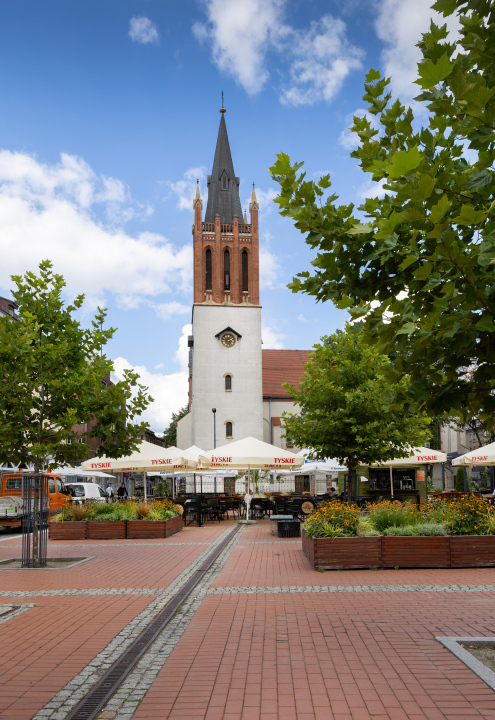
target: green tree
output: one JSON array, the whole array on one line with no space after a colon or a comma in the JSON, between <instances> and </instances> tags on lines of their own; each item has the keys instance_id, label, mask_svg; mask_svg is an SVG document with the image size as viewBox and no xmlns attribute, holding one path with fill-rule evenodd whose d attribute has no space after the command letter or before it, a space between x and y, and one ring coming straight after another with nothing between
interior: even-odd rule
<instances>
[{"instance_id":1,"label":"green tree","mask_svg":"<svg viewBox=\"0 0 495 720\"><path fill-rule=\"evenodd\" d=\"M39 276L29 271L23 276L11 276L17 287L12 295L19 308L17 321L9 317L0 317L0 380L2 387L0 398L0 460L21 464L33 463L37 473L51 464L73 464L84 459L91 447L85 442L74 442L78 437L72 426L97 419L96 425L88 431L88 437L101 439L97 454L117 458L136 450L147 423L133 425L131 421L142 413L152 399L146 393L147 388L139 384L137 374L126 370L122 381L107 386L103 381L113 369L113 364L103 353L103 347L114 334L115 329L103 330L105 311L98 308L90 329L84 329L74 316L83 304L84 295L78 296L71 305L65 306L61 295L65 284L62 276L53 273L51 261L43 261L39 267Z\"/></svg>"},{"instance_id":2,"label":"green tree","mask_svg":"<svg viewBox=\"0 0 495 720\"><path fill-rule=\"evenodd\" d=\"M284 384L302 410L300 415L283 413L283 426L298 446L313 448L323 456L334 457L347 466L351 477L359 463L370 464L376 461L385 461L403 456L411 447L424 446L430 436L428 429L431 420L423 413L404 408L403 399L409 390L409 379L404 377L394 384L388 383L383 372L390 364L390 359L368 343L363 334L355 335L348 326L346 333L339 332L325 338L315 346L298 389L288 384Z\"/></svg>"},{"instance_id":3,"label":"green tree","mask_svg":"<svg viewBox=\"0 0 495 720\"><path fill-rule=\"evenodd\" d=\"M179 420L189 413L189 407L190 406L186 405L176 413L172 413L172 418L170 424L164 432L163 437L164 442L167 447L173 446L177 446L177 424Z\"/></svg>"},{"instance_id":4,"label":"green tree","mask_svg":"<svg viewBox=\"0 0 495 720\"><path fill-rule=\"evenodd\" d=\"M340 308L346 308L383 353L397 352L396 362L387 368L393 383L405 373L411 376L411 396L432 415L455 414L462 422L475 415L495 427L495 222L494 218L495 66L495 13L489 0L439 0L433 7L447 16L458 10L461 23L461 38L449 43L447 29L433 24L418 44L422 53L416 83L422 91L416 100L428 110L427 123L421 128L412 111L386 93L389 82L373 69L366 75L365 94L369 116L354 118L353 130L360 145L351 155L359 160L362 170L387 191L383 198L368 198L355 214L354 205L337 205L337 195L324 196L331 184L329 174L314 182L308 181L286 154L281 154L271 170L281 189L278 199L281 214L292 217L311 247L317 249L313 273L301 272L289 286L295 292L306 292L321 301L331 300Z\"/></svg>"}]
</instances>

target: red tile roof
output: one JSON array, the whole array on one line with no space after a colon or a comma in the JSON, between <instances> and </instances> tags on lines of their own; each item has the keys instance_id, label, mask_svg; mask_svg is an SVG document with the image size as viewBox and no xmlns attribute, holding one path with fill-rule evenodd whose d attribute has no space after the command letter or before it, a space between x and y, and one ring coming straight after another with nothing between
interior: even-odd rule
<instances>
[{"instance_id":1,"label":"red tile roof","mask_svg":"<svg viewBox=\"0 0 495 720\"><path fill-rule=\"evenodd\" d=\"M262 379L263 397L291 398L281 383L287 382L297 387L300 379L304 373L304 365L308 362L311 351L299 350L281 350L267 349L262 351Z\"/></svg>"}]
</instances>

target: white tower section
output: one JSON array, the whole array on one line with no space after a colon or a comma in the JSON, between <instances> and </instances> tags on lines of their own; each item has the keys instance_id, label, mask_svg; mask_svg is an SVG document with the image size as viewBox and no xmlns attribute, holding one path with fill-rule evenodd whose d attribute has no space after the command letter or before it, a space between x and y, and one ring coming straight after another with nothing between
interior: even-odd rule
<instances>
[{"instance_id":1,"label":"white tower section","mask_svg":"<svg viewBox=\"0 0 495 720\"><path fill-rule=\"evenodd\" d=\"M207 451L214 448L214 425L212 408L216 408L216 447L250 436L262 439L263 417L262 394L261 319L261 307L214 305L200 305L193 306L192 416L193 444Z\"/></svg>"}]
</instances>

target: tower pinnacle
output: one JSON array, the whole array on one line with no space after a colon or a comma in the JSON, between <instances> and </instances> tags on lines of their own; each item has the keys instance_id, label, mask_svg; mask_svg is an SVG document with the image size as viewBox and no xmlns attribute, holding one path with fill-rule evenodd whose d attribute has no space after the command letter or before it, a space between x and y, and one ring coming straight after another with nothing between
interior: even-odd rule
<instances>
[{"instance_id":1,"label":"tower pinnacle","mask_svg":"<svg viewBox=\"0 0 495 720\"><path fill-rule=\"evenodd\" d=\"M225 120L225 112L222 111L212 171L208 179L208 198L205 216L205 222L215 223L215 216L220 215L221 223L232 224L234 215L242 219L242 209L239 197L239 178L235 176Z\"/></svg>"}]
</instances>

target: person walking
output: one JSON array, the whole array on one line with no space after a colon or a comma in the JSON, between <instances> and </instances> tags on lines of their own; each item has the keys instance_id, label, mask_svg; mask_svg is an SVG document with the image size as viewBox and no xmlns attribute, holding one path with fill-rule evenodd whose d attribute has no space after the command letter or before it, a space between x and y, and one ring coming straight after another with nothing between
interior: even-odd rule
<instances>
[{"instance_id":1,"label":"person walking","mask_svg":"<svg viewBox=\"0 0 495 720\"><path fill-rule=\"evenodd\" d=\"M106 493L107 493L108 501L111 502L112 502L114 498L114 494L112 485L108 483Z\"/></svg>"},{"instance_id":2,"label":"person walking","mask_svg":"<svg viewBox=\"0 0 495 720\"><path fill-rule=\"evenodd\" d=\"M124 499L128 497L128 492L124 482L122 482L117 491L117 496L119 501L123 503Z\"/></svg>"}]
</instances>

